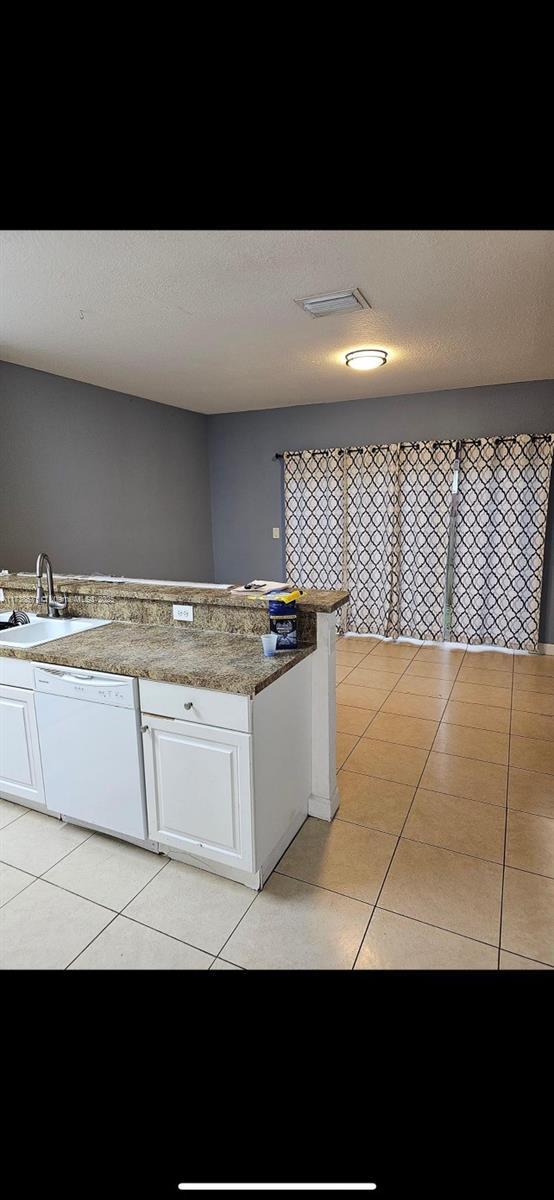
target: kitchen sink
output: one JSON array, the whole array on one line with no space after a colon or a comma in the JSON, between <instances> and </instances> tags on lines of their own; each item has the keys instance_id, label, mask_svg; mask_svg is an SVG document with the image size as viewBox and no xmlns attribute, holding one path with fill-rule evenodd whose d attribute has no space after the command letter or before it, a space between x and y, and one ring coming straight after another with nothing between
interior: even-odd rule
<instances>
[{"instance_id":1,"label":"kitchen sink","mask_svg":"<svg viewBox=\"0 0 554 1200\"><path fill-rule=\"evenodd\" d=\"M111 622L105 619L69 618L56 618L42 617L32 613L25 613L29 620L29 624L24 624L0 631L0 646L23 648L38 645L73 634L87 631ZM0 613L0 621L7 621L11 615L11 612Z\"/></svg>"}]
</instances>

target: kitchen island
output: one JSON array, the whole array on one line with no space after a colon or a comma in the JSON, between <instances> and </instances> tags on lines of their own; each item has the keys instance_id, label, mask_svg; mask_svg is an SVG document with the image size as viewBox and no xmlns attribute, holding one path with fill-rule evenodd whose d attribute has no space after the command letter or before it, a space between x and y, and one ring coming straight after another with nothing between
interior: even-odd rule
<instances>
[{"instance_id":1,"label":"kitchen island","mask_svg":"<svg viewBox=\"0 0 554 1200\"><path fill-rule=\"evenodd\" d=\"M56 814L55 796L47 796L40 780L40 734L34 710L34 692L39 665L46 664L53 678L61 672L94 672L138 681L146 802L148 847L259 889L309 813L330 820L336 810L334 687L335 663L335 611L328 593L323 597L324 612L317 611L317 593L313 593L314 637L296 651L278 653L274 658L263 658L259 634L200 628L183 627L181 622L106 619L111 623L29 648L0 646L0 699L14 711L14 692L25 716L21 725L29 776L34 776L34 791L27 778L19 791L0 766L0 795ZM234 611L245 605L230 604L225 592L226 604L209 606ZM247 615L256 613L256 603L246 602ZM192 597L176 588L180 601ZM345 594L332 596L338 608Z\"/></svg>"}]
</instances>

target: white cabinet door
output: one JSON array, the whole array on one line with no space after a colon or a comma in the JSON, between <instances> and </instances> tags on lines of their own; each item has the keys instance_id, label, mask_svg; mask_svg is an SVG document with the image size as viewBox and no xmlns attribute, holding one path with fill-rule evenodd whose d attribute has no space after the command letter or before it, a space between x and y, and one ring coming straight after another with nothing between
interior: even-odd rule
<instances>
[{"instance_id":1,"label":"white cabinet door","mask_svg":"<svg viewBox=\"0 0 554 1200\"><path fill-rule=\"evenodd\" d=\"M149 836L163 845L244 870L254 870L251 769L251 736L243 733L144 714L145 729L143 736Z\"/></svg>"},{"instance_id":2,"label":"white cabinet door","mask_svg":"<svg viewBox=\"0 0 554 1200\"><path fill-rule=\"evenodd\" d=\"M31 801L35 804L45 804L33 691L9 686L0 686L0 795L10 799Z\"/></svg>"}]
</instances>

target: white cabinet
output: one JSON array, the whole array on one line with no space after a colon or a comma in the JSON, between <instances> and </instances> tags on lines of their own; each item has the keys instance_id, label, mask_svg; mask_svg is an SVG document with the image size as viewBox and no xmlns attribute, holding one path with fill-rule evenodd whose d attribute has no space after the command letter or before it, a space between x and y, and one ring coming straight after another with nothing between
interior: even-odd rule
<instances>
[{"instance_id":1,"label":"white cabinet","mask_svg":"<svg viewBox=\"0 0 554 1200\"><path fill-rule=\"evenodd\" d=\"M37 804L45 804L33 691L21 688L0 685L0 795L6 798Z\"/></svg>"},{"instance_id":2,"label":"white cabinet","mask_svg":"<svg viewBox=\"0 0 554 1200\"><path fill-rule=\"evenodd\" d=\"M251 736L241 732L143 713L143 737L149 837L167 847L245 871L253 871Z\"/></svg>"}]
</instances>

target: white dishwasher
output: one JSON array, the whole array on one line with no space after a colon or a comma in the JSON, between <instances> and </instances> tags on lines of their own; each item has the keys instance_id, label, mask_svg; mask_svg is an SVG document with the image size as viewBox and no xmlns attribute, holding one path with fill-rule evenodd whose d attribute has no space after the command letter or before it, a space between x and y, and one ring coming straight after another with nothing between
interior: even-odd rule
<instances>
[{"instance_id":1,"label":"white dishwasher","mask_svg":"<svg viewBox=\"0 0 554 1200\"><path fill-rule=\"evenodd\" d=\"M155 847L147 838L144 774L140 721L138 681L131 677L70 669L55 665L41 666L35 664L34 673L36 711L47 807L76 822L80 822Z\"/></svg>"}]
</instances>

